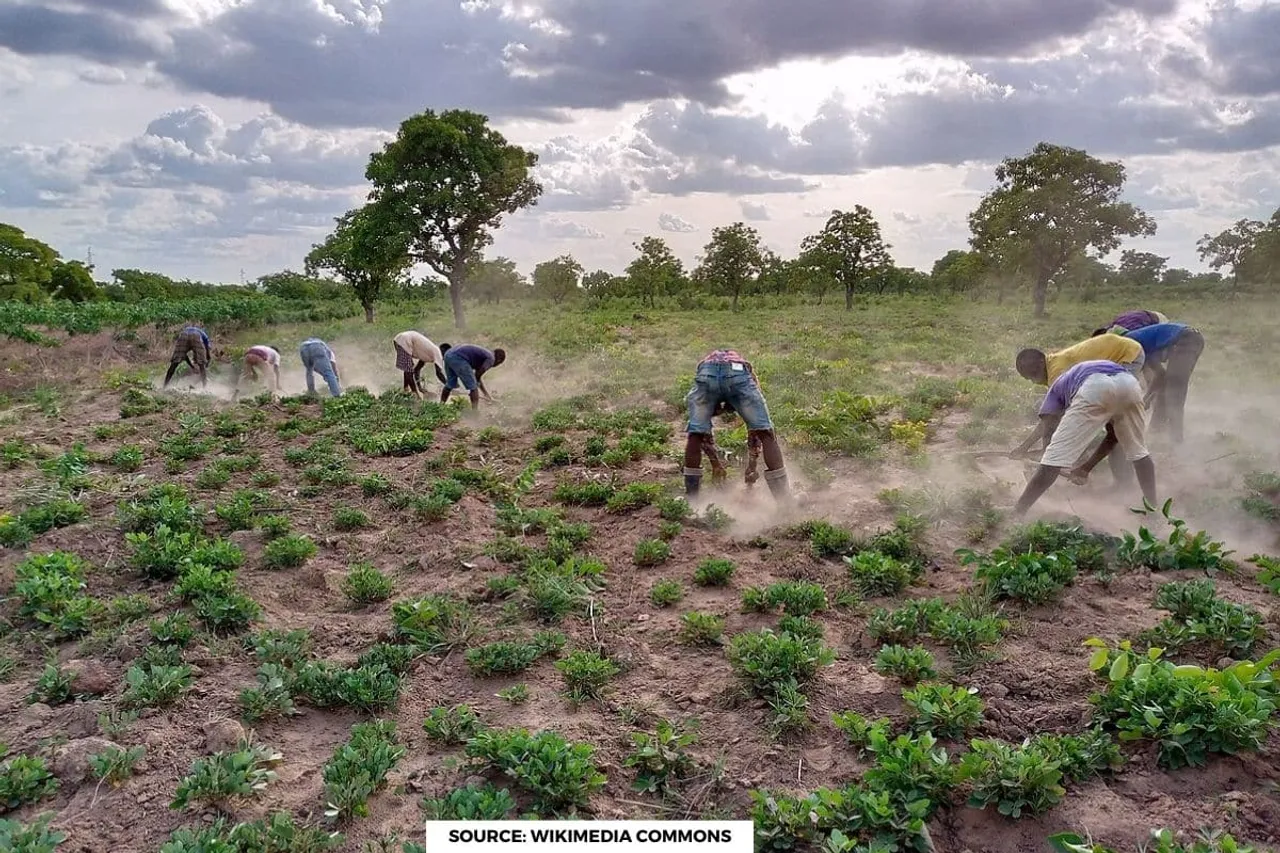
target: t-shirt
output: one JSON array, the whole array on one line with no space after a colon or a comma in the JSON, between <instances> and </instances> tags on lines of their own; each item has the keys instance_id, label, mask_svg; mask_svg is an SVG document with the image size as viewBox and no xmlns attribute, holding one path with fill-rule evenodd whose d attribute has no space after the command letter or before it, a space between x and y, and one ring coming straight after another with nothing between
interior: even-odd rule
<instances>
[{"instance_id":1,"label":"t-shirt","mask_svg":"<svg viewBox=\"0 0 1280 853\"><path fill-rule=\"evenodd\" d=\"M304 341L299 347L305 347L310 344L320 344L325 346L329 360L336 363L336 356L333 350L322 340L315 338L311 338Z\"/></svg>"},{"instance_id":2,"label":"t-shirt","mask_svg":"<svg viewBox=\"0 0 1280 853\"><path fill-rule=\"evenodd\" d=\"M1186 324L1165 322L1146 326L1140 329L1128 333L1125 337L1138 342L1142 347L1148 362L1155 360L1163 360L1165 350L1176 341L1188 327Z\"/></svg>"},{"instance_id":3,"label":"t-shirt","mask_svg":"<svg viewBox=\"0 0 1280 853\"><path fill-rule=\"evenodd\" d=\"M1108 333L1090 338L1077 344L1046 356L1047 375L1047 384L1052 385L1065 371L1081 362L1103 360L1125 365L1135 362L1143 353L1142 345L1130 338Z\"/></svg>"},{"instance_id":4,"label":"t-shirt","mask_svg":"<svg viewBox=\"0 0 1280 853\"><path fill-rule=\"evenodd\" d=\"M263 359L269 364L273 366L278 366L280 361L280 354L273 348L263 345L256 345L246 350L246 355L251 354Z\"/></svg>"},{"instance_id":5,"label":"t-shirt","mask_svg":"<svg viewBox=\"0 0 1280 853\"><path fill-rule=\"evenodd\" d=\"M1088 360L1076 364L1064 372L1051 386L1043 401L1039 411L1040 415L1060 414L1068 409L1072 401L1086 380L1095 375L1115 375L1129 373L1126 368L1112 361L1104 360Z\"/></svg>"},{"instance_id":6,"label":"t-shirt","mask_svg":"<svg viewBox=\"0 0 1280 853\"><path fill-rule=\"evenodd\" d=\"M416 331L404 331L394 337L394 343L409 354L415 360L433 364L441 364L443 359L440 349L436 344L424 335Z\"/></svg>"},{"instance_id":7,"label":"t-shirt","mask_svg":"<svg viewBox=\"0 0 1280 853\"><path fill-rule=\"evenodd\" d=\"M483 372L494 366L495 355L487 349L475 345L465 344L452 348L449 352L457 355L463 359L477 372Z\"/></svg>"},{"instance_id":8,"label":"t-shirt","mask_svg":"<svg viewBox=\"0 0 1280 853\"><path fill-rule=\"evenodd\" d=\"M198 327L190 326L183 329L183 334L194 332L199 335L206 349L210 349L211 347L210 340L205 331Z\"/></svg>"},{"instance_id":9,"label":"t-shirt","mask_svg":"<svg viewBox=\"0 0 1280 853\"><path fill-rule=\"evenodd\" d=\"M748 364L747 360L734 350L715 350L704 357L700 363L735 363Z\"/></svg>"},{"instance_id":10,"label":"t-shirt","mask_svg":"<svg viewBox=\"0 0 1280 853\"><path fill-rule=\"evenodd\" d=\"M1144 310L1135 310L1120 314L1109 324L1108 328L1120 327L1129 331L1133 331L1148 326L1164 322L1164 318L1156 312Z\"/></svg>"}]
</instances>

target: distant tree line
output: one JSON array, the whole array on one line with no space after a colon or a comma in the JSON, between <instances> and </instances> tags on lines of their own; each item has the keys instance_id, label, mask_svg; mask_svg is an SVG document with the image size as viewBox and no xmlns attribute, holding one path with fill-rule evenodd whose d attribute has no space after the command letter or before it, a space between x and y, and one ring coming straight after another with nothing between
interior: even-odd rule
<instances>
[{"instance_id":1,"label":"distant tree line","mask_svg":"<svg viewBox=\"0 0 1280 853\"><path fill-rule=\"evenodd\" d=\"M636 255L620 276L604 270L589 271L567 254L537 264L527 279L510 259L484 254L506 214L536 205L543 188L531 175L538 156L509 142L479 114L465 110L427 111L403 121L395 138L372 155L365 174L370 186L366 203L336 218L334 231L306 255L303 272L285 270L227 290L253 291L295 300L356 299L372 323L378 303L448 295L457 328L465 328L465 300L493 303L514 299L544 299L554 303L627 299L652 307L663 300L690 307L702 296L724 297L736 311L743 299L764 295L841 299L849 310L859 294L931 293L1003 298L1026 289L1038 317L1052 293L1077 292L1086 296L1116 287L1164 287L1200 293L1222 290L1228 294L1280 284L1280 209L1267 221L1241 220L1217 236L1205 234L1196 247L1210 274L1169 267L1167 258L1133 249L1123 251L1116 266L1103 262L1126 237L1153 236L1157 225L1146 213L1121 198L1126 178L1123 163L1098 159L1081 150L1041 142L1025 156L1005 159L995 170L995 184L969 216L969 247L949 251L928 272L897 266L873 212L859 203L832 213L821 230L803 239L796 257L782 258L764 245L758 232L741 221L715 228L692 269L687 269L662 238L649 236L634 244ZM172 279L142 270L113 270L109 282L94 281L90 265L62 259L56 251L13 226L0 224L0 298L31 302L54 299L80 301L191 297L211 293L216 285ZM431 273L415 280L411 272L425 266Z\"/></svg>"}]
</instances>

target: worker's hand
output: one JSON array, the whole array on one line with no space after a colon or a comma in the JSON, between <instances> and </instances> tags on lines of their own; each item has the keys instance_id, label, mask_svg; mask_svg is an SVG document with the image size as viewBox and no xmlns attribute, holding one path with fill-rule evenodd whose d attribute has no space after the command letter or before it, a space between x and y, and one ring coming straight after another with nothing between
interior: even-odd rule
<instances>
[{"instance_id":1,"label":"worker's hand","mask_svg":"<svg viewBox=\"0 0 1280 853\"><path fill-rule=\"evenodd\" d=\"M1071 469L1063 472L1063 476L1070 482L1081 487L1087 483L1089 475L1079 469Z\"/></svg>"}]
</instances>

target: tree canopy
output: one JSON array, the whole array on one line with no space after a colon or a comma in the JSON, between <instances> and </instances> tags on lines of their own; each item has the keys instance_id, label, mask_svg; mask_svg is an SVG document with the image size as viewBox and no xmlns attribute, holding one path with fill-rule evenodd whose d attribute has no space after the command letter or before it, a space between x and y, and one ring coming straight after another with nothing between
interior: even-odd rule
<instances>
[{"instance_id":1,"label":"tree canopy","mask_svg":"<svg viewBox=\"0 0 1280 853\"><path fill-rule=\"evenodd\" d=\"M860 285L893 264L888 246L883 240L879 224L869 209L857 204L850 212L834 211L821 232L805 238L801 245L803 263L813 271L845 289L846 311L852 308L854 294Z\"/></svg>"},{"instance_id":2,"label":"tree canopy","mask_svg":"<svg viewBox=\"0 0 1280 853\"><path fill-rule=\"evenodd\" d=\"M365 312L366 322L373 323L376 302L387 288L398 283L412 265L407 234L383 207L366 205L350 211L336 219L336 228L326 240L314 246L305 261L308 275L323 271L336 275L353 289Z\"/></svg>"},{"instance_id":3,"label":"tree canopy","mask_svg":"<svg viewBox=\"0 0 1280 853\"><path fill-rule=\"evenodd\" d=\"M710 242L706 245L702 261L695 274L696 278L709 284L713 290L731 296L733 311L738 309L739 297L746 285L761 274L764 263L764 255L760 237L757 231L741 222L737 222L732 225L713 229Z\"/></svg>"}]
</instances>

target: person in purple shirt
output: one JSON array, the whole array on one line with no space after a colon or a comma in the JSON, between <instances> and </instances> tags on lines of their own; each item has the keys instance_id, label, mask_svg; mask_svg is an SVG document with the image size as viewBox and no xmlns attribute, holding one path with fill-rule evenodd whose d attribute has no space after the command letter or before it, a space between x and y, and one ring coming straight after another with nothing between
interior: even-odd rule
<instances>
[{"instance_id":1,"label":"person in purple shirt","mask_svg":"<svg viewBox=\"0 0 1280 853\"><path fill-rule=\"evenodd\" d=\"M1185 324L1165 322L1148 326L1129 332L1125 336L1138 342L1143 348L1145 356L1145 369L1150 375L1148 397L1154 396L1154 409L1151 427L1158 430L1168 429L1175 443L1182 443L1184 436L1184 412L1190 378L1203 351L1205 343L1202 332Z\"/></svg>"},{"instance_id":2,"label":"person in purple shirt","mask_svg":"<svg viewBox=\"0 0 1280 853\"><path fill-rule=\"evenodd\" d=\"M1153 505L1156 501L1155 467L1145 446L1145 423L1142 388L1137 378L1123 366L1109 361L1094 360L1078 363L1057 378L1048 391L1039 410L1043 431L1044 450L1038 468L1015 505L1014 516L1022 516L1066 470L1074 482L1083 483L1094 468L1118 445L1132 465L1144 495ZM1106 437L1083 464L1079 464L1100 427L1105 427Z\"/></svg>"},{"instance_id":3,"label":"person in purple shirt","mask_svg":"<svg viewBox=\"0 0 1280 853\"><path fill-rule=\"evenodd\" d=\"M1143 310L1132 310L1116 316L1109 324L1094 331L1093 336L1108 333L1122 334L1133 331L1152 325L1168 322L1168 317L1158 312Z\"/></svg>"},{"instance_id":4,"label":"person in purple shirt","mask_svg":"<svg viewBox=\"0 0 1280 853\"><path fill-rule=\"evenodd\" d=\"M443 355L445 378L445 383L440 399L441 403L447 402L453 390L460 384L468 390L472 410L478 409L480 394L489 402L495 401L483 384L482 377L489 370L505 362L506 356L505 350L498 348L492 351L473 344L465 344L454 347L445 342L440 348Z\"/></svg>"}]
</instances>

